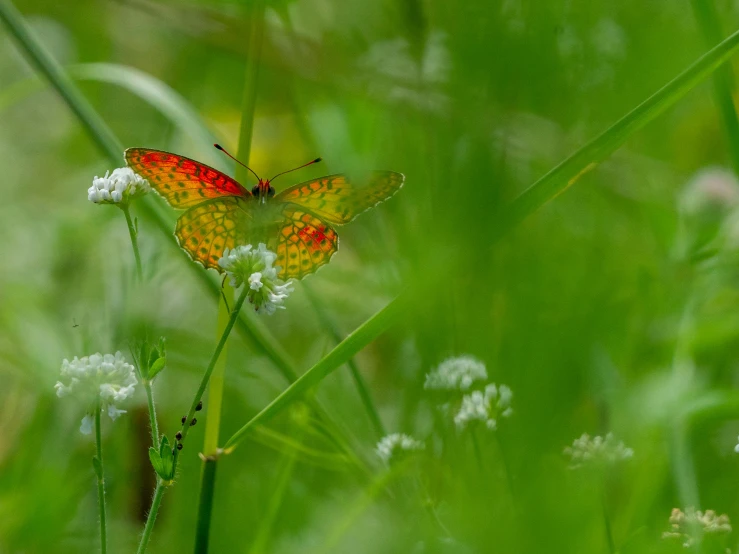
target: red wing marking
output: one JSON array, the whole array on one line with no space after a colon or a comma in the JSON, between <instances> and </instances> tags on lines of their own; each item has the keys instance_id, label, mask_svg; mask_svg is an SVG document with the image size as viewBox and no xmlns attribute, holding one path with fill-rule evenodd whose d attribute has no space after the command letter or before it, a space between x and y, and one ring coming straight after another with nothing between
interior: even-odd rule
<instances>
[{"instance_id":1,"label":"red wing marking","mask_svg":"<svg viewBox=\"0 0 739 554\"><path fill-rule=\"evenodd\" d=\"M316 271L320 267L328 263L332 255L338 250L339 240L336 231L319 218L301 209L297 206L287 205L283 211L286 221L278 232L276 253L278 257L275 265L281 267L279 277L285 280L290 278L301 279L305 276Z\"/></svg>"},{"instance_id":2,"label":"red wing marking","mask_svg":"<svg viewBox=\"0 0 739 554\"><path fill-rule=\"evenodd\" d=\"M213 198L233 196L250 197L251 193L236 181L223 173L206 165L185 157L161 151L141 148L130 148L125 151L125 159L129 167L136 173L147 180L152 187L174 208L187 208Z\"/></svg>"}]
</instances>

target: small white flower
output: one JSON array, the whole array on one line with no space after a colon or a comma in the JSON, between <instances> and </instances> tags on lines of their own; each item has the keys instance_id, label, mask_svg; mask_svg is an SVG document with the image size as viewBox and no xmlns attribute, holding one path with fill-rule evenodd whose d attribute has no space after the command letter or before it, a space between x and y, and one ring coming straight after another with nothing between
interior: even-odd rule
<instances>
[{"instance_id":1,"label":"small white flower","mask_svg":"<svg viewBox=\"0 0 739 554\"><path fill-rule=\"evenodd\" d=\"M680 540L684 548L691 548L696 542L696 531L702 531L708 538L712 537L717 538L728 535L732 530L729 518L726 514L718 515L714 510L698 511L691 507L684 512L677 508L673 509L669 518L670 530L663 533L662 538L668 540Z\"/></svg>"},{"instance_id":2,"label":"small white flower","mask_svg":"<svg viewBox=\"0 0 739 554\"><path fill-rule=\"evenodd\" d=\"M135 173L128 167L116 168L112 173L106 172L105 176L101 178L96 176L93 180L92 186L88 190L88 198L91 202L99 204L118 204L127 202L132 199L145 194L150 191L150 187L147 181Z\"/></svg>"},{"instance_id":3,"label":"small white flower","mask_svg":"<svg viewBox=\"0 0 739 554\"><path fill-rule=\"evenodd\" d=\"M127 411L118 409L113 405L109 405L107 410L108 416L112 419L110 420L115 420L122 414L127 413Z\"/></svg>"},{"instance_id":4,"label":"small white flower","mask_svg":"<svg viewBox=\"0 0 739 554\"><path fill-rule=\"evenodd\" d=\"M94 421L92 416L88 414L89 415L85 415L81 421L80 432L83 434L88 435L92 433L93 427L93 423Z\"/></svg>"},{"instance_id":5,"label":"small white flower","mask_svg":"<svg viewBox=\"0 0 739 554\"><path fill-rule=\"evenodd\" d=\"M455 424L460 431L464 429L473 421L483 422L489 430L496 430L498 417L506 418L511 416L513 412L511 405L512 395L511 389L505 385L498 387L493 383L486 386L484 391L473 391L463 397L461 406L454 418Z\"/></svg>"},{"instance_id":6,"label":"small white flower","mask_svg":"<svg viewBox=\"0 0 739 554\"><path fill-rule=\"evenodd\" d=\"M56 383L55 387L58 397L71 396L78 398L85 404L88 414L83 418L80 430L83 434L89 434L92 429L93 419L91 415L97 406L101 409L105 409L111 419L115 419L126 411L117 409L116 405L133 395L135 386L137 382L134 366L128 364L120 351L115 354L108 354L102 355L98 353L80 358L75 357L72 361L63 359L61 370L61 380Z\"/></svg>"},{"instance_id":7,"label":"small white flower","mask_svg":"<svg viewBox=\"0 0 739 554\"><path fill-rule=\"evenodd\" d=\"M488 377L486 368L483 362L469 355L452 357L445 360L436 368L426 375L424 389L431 390L455 390L468 391L475 381L484 381Z\"/></svg>"},{"instance_id":8,"label":"small white flower","mask_svg":"<svg viewBox=\"0 0 739 554\"><path fill-rule=\"evenodd\" d=\"M574 440L572 446L564 448L564 454L570 457L570 469L576 469L586 466L600 467L624 460L627 460L633 457L633 450L625 446L623 442L617 441L612 433L608 433L605 437L597 436L591 439L588 434L584 434L579 438Z\"/></svg>"},{"instance_id":9,"label":"small white flower","mask_svg":"<svg viewBox=\"0 0 739 554\"><path fill-rule=\"evenodd\" d=\"M382 438L376 445L376 454L381 458L384 463L389 464L408 454L422 450L425 448L423 443L405 434L397 433L393 433Z\"/></svg>"},{"instance_id":10,"label":"small white flower","mask_svg":"<svg viewBox=\"0 0 739 554\"><path fill-rule=\"evenodd\" d=\"M251 245L240 246L230 250L226 249L218 263L230 278L231 284L236 288L247 282L249 286L247 298L257 312L272 314L279 308L284 309L283 302L293 290L290 282L284 283L277 277L280 267L272 267L277 258L276 254L268 250L264 243L260 243L256 249Z\"/></svg>"}]
</instances>

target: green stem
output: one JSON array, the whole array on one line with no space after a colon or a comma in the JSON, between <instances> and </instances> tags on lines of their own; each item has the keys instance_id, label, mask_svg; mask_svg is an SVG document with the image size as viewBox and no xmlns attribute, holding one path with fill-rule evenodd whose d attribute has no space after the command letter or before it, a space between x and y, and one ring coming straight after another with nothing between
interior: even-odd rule
<instances>
[{"instance_id":1,"label":"green stem","mask_svg":"<svg viewBox=\"0 0 739 554\"><path fill-rule=\"evenodd\" d=\"M130 214L130 210L128 204L125 203L120 206L124 213L129 231L129 234L135 258L138 282L143 284L143 274L141 261L137 238L138 232Z\"/></svg>"},{"instance_id":2,"label":"green stem","mask_svg":"<svg viewBox=\"0 0 739 554\"><path fill-rule=\"evenodd\" d=\"M367 386L353 358L346 361L360 397L374 428L378 438L385 436L386 432L382 423ZM335 325L326 312L313 291L309 284L304 282L303 287L307 297L323 326L329 331L336 343L341 343L341 337Z\"/></svg>"},{"instance_id":3,"label":"green stem","mask_svg":"<svg viewBox=\"0 0 739 554\"><path fill-rule=\"evenodd\" d=\"M211 375L223 349L241 309L245 301L249 290L248 286L243 286L243 289L239 296L231 313L227 324L213 354L206 370L183 423L180 431L182 435L180 442L184 442L191 426L191 422L208 384ZM179 450L175 448L174 459L174 466L176 470Z\"/></svg>"},{"instance_id":4,"label":"green stem","mask_svg":"<svg viewBox=\"0 0 739 554\"><path fill-rule=\"evenodd\" d=\"M402 297L398 297L364 323L285 390L279 396L232 435L222 449L229 454L247 435L253 427L264 422L300 398L309 390L320 382L328 375L343 364L388 328L402 311L404 304Z\"/></svg>"},{"instance_id":5,"label":"green stem","mask_svg":"<svg viewBox=\"0 0 739 554\"><path fill-rule=\"evenodd\" d=\"M226 355L227 345L218 360L210 380L208 395L208 408L205 430L203 453L203 465L201 473L199 501L196 528L195 553L205 553L208 549L213 497L218 456L218 444L223 392L225 383ZM217 327L217 336L221 336L228 323L229 313L225 295L233 297L233 289L227 281L224 285L223 294L219 302L219 307Z\"/></svg>"},{"instance_id":6,"label":"green stem","mask_svg":"<svg viewBox=\"0 0 739 554\"><path fill-rule=\"evenodd\" d=\"M195 543L195 554L204 554L208 552L210 529L218 455L218 443L225 368L225 355L213 376L213 381L209 394L208 417L204 440L204 463L201 475L200 492ZM237 157L245 164L249 164L258 89L258 76L264 31L265 0L256 0L253 4L246 61L243 101ZM249 176L245 167L237 165L235 175L236 179L244 183ZM223 297L219 311L219 332L226 324L224 316L227 309Z\"/></svg>"},{"instance_id":7,"label":"green stem","mask_svg":"<svg viewBox=\"0 0 739 554\"><path fill-rule=\"evenodd\" d=\"M144 531L137 550L137 554L144 554L146 550L154 525L166 486L162 480L158 478L157 483L152 502L145 526Z\"/></svg>"},{"instance_id":8,"label":"green stem","mask_svg":"<svg viewBox=\"0 0 739 554\"><path fill-rule=\"evenodd\" d=\"M102 444L101 435L101 410L99 404L95 407L95 425L96 453L97 463L95 468L97 476L98 503L100 518L100 529L101 553L106 554L107 550L107 530L105 500L105 490L103 466Z\"/></svg>"},{"instance_id":9,"label":"green stem","mask_svg":"<svg viewBox=\"0 0 739 554\"><path fill-rule=\"evenodd\" d=\"M258 77L265 24L265 10L266 0L254 0L251 12L251 27L249 33L249 41L247 53L245 73L244 92L242 103L242 119L241 119L237 157L248 166L250 156L256 103L258 88ZM237 181L244 183L248 177L247 169L237 164L235 175Z\"/></svg>"},{"instance_id":10,"label":"green stem","mask_svg":"<svg viewBox=\"0 0 739 554\"><path fill-rule=\"evenodd\" d=\"M616 550L614 541L612 531L610 520L607 507L605 494L603 490L601 490L601 494L602 514L603 512L605 530L609 551L611 554L615 554Z\"/></svg>"},{"instance_id":11,"label":"green stem","mask_svg":"<svg viewBox=\"0 0 739 554\"><path fill-rule=\"evenodd\" d=\"M158 450L159 446L159 434L154 401L151 381L144 379L142 383L146 392L148 405L148 409L149 413L153 447Z\"/></svg>"},{"instance_id":12,"label":"green stem","mask_svg":"<svg viewBox=\"0 0 739 554\"><path fill-rule=\"evenodd\" d=\"M225 345L247 295L249 289L245 286L239 296L233 309L230 314L229 320L212 356L208 366L203 376L190 408L180 431L182 435L180 442L184 441L191 426L190 424L199 404L201 400L215 366ZM146 529L139 548L139 554L144 552L156 518L163 492L158 489L167 485L158 480L158 484L146 524ZM175 447L173 464L175 472L180 450Z\"/></svg>"},{"instance_id":13,"label":"green stem","mask_svg":"<svg viewBox=\"0 0 739 554\"><path fill-rule=\"evenodd\" d=\"M208 552L209 544L209 536L217 465L217 457L206 457L204 461L201 477L200 492L196 530L195 545L194 550L195 554L203 554Z\"/></svg>"}]
</instances>

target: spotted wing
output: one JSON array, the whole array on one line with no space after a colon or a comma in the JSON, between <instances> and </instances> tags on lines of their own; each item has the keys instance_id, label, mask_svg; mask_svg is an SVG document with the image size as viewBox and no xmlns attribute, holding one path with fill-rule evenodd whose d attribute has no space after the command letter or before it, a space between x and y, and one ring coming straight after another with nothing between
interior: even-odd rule
<instances>
[{"instance_id":1,"label":"spotted wing","mask_svg":"<svg viewBox=\"0 0 739 554\"><path fill-rule=\"evenodd\" d=\"M328 222L340 225L348 223L361 213L394 195L404 184L404 174L388 171L373 171L363 178L351 181L347 176L339 174L324 177L295 185L281 192L274 200L291 203L304 208Z\"/></svg>"},{"instance_id":2,"label":"spotted wing","mask_svg":"<svg viewBox=\"0 0 739 554\"><path fill-rule=\"evenodd\" d=\"M200 263L206 268L214 268L219 269L218 262L226 248L230 249L248 243L248 234L252 217L248 210L243 209L243 200L235 197L226 197L219 199L208 201L191 208L181 215L177 221L175 233L181 247L187 251L193 260Z\"/></svg>"},{"instance_id":3,"label":"spotted wing","mask_svg":"<svg viewBox=\"0 0 739 554\"><path fill-rule=\"evenodd\" d=\"M223 173L206 165L183 156L161 151L142 148L130 148L125 151L125 159L128 166L136 173L147 180L152 187L173 207L178 209L187 208L212 198L233 196L248 197L252 194L236 181Z\"/></svg>"},{"instance_id":4,"label":"spotted wing","mask_svg":"<svg viewBox=\"0 0 739 554\"><path fill-rule=\"evenodd\" d=\"M332 255L338 250L339 240L336 231L320 218L304 210L300 206L288 204L283 210L285 220L278 233L276 252L278 257L275 265L281 267L279 277L285 280L290 278L301 279L305 276L316 271L320 267L328 263Z\"/></svg>"}]
</instances>

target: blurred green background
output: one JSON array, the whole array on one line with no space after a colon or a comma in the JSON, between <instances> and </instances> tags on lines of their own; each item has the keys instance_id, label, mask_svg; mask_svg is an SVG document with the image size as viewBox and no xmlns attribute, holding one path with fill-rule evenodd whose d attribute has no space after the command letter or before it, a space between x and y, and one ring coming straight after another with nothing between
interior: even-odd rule
<instances>
[{"instance_id":1,"label":"blurred green background","mask_svg":"<svg viewBox=\"0 0 739 554\"><path fill-rule=\"evenodd\" d=\"M603 502L619 552L678 551L660 541L672 507L718 510L739 521L739 470L734 449L739 428L738 360L739 332L739 185L732 169L736 158L710 80L699 86L601 165L493 246L496 213L535 180L671 79L739 24L736 2L593 2L582 0L445 2L440 0L280 0L267 7L250 166L271 175L320 155L325 161L275 183L278 189L309 177L361 168L386 168L406 174L406 187L395 197L340 230L341 250L328 266L306 280L317 302L344 337L405 288L413 299L402 318L355 358L387 432L407 432L427 442L425 453L391 480L373 450L379 438L345 366L320 383L315 395L348 440L349 453L336 447L304 406L295 405L219 462L211 541L211 552L461 552L608 552ZM114 167L4 29L0 28L0 400L0 553L92 552L99 548L91 441L77 432L84 409L53 393L62 358L127 349L134 328L144 323L168 340L169 365L155 382L160 428L170 436L176 431L216 342L217 299L204 288L195 265L135 205L147 285L141 292L132 288L133 260L123 214L85 199L92 178ZM232 173L234 167L210 145L215 141L237 150L252 6L240 1L145 0L59 2L22 0L16 4L39 39L65 68L123 144L176 151ZM104 426L111 552L134 552L152 492L145 396L140 392L128 415ZM434 403L423 390L424 375L448 356L471 353L486 363L491 380L512 387L515 413L493 433L479 433L480 460L468 435L439 430ZM231 335L221 436L226 438L284 389L288 381L246 334ZM166 492L149 552L191 552L197 508L203 425L189 435L176 485ZM300 284L282 312L260 319L302 373L336 344ZM601 478L568 469L562 449L583 433L604 434L610 430L635 451L634 458ZM720 28L707 33L699 15L715 8ZM147 199L173 226L177 214L158 200ZM735 552L739 534L727 542Z\"/></svg>"}]
</instances>

